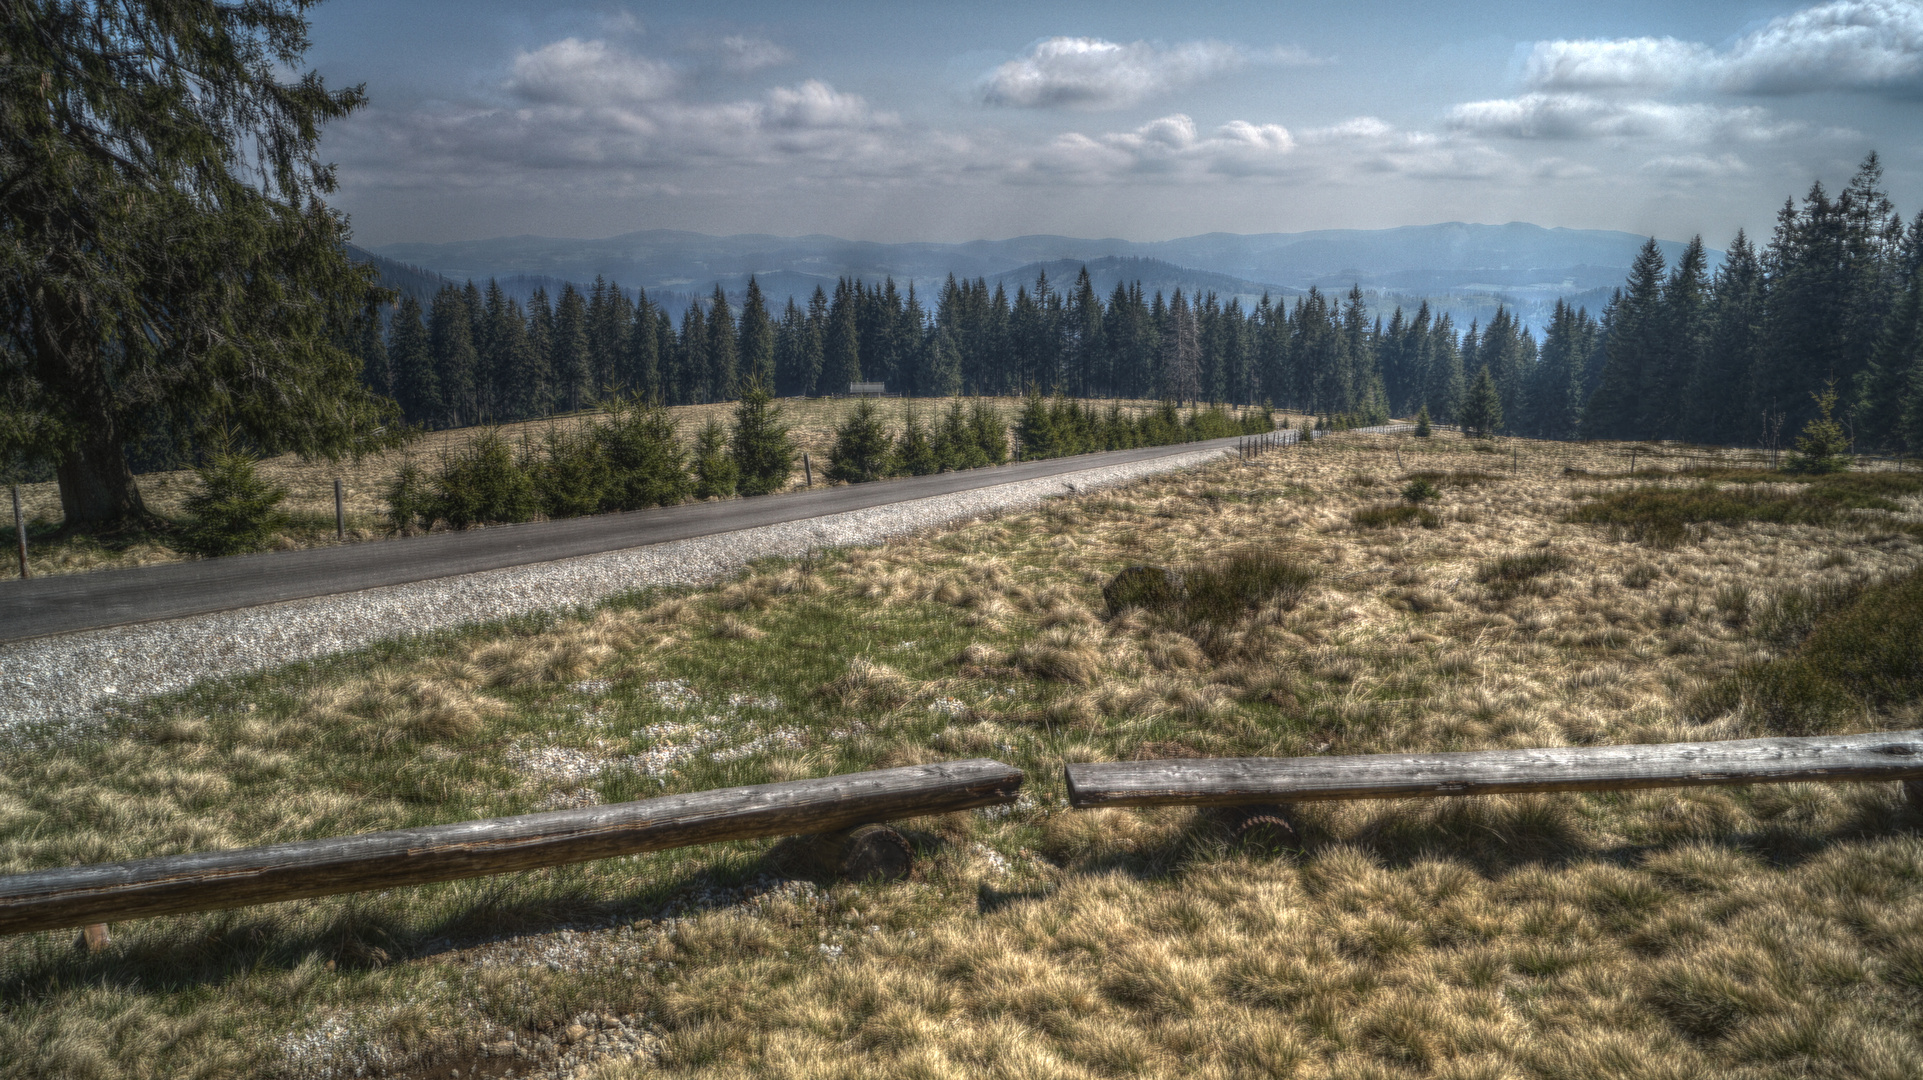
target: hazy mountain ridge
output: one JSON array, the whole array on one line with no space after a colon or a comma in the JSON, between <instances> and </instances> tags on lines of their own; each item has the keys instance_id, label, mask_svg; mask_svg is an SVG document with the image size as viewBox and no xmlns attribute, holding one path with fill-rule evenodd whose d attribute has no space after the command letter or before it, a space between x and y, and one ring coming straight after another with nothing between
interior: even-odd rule
<instances>
[{"instance_id":1,"label":"hazy mountain ridge","mask_svg":"<svg viewBox=\"0 0 1923 1080\"><path fill-rule=\"evenodd\" d=\"M1376 230L1337 230L1249 235L1221 233L1150 242L1039 235L958 243L853 241L822 235L783 237L764 234L717 236L674 230L650 230L597 239L518 236L437 244L393 243L376 250L384 259L427 268L454 280L518 279L530 294L535 281L589 283L599 276L675 308L720 286L732 298L739 298L750 274L756 275L771 306L779 308L790 296L803 303L817 286L830 290L843 275L877 282L891 276L904 291L911 282L930 300L946 277L986 278L1012 291L1045 270L1058 287L1067 288L1084 264L1104 297L1118 281L1141 280L1147 291L1215 292L1222 298L1297 295L1312 286L1341 292L1356 284L1372 294L1372 307L1422 301L1464 315L1504 302L1521 310L1526 322L1538 326L1559 297L1590 299L1622 283L1645 237L1627 232L1452 222ZM1666 259L1673 261L1686 246L1680 241L1657 241ZM1713 269L1722 252L1710 252Z\"/></svg>"},{"instance_id":2,"label":"hazy mountain ridge","mask_svg":"<svg viewBox=\"0 0 1923 1080\"><path fill-rule=\"evenodd\" d=\"M670 230L649 230L595 240L522 236L434 244L402 243L381 246L376 253L460 279L525 274L591 281L597 274L630 286L687 288L723 278L788 270L812 276L937 281L948 275L994 277L1030 264L1124 257L1151 258L1266 285L1295 287L1353 280L1367 288L1553 284L1584 288L1620 281L1646 237L1626 232L1548 228L1525 223L1485 225L1454 222L1376 230L1339 230L1251 235L1220 233L1150 242L1039 235L958 243L850 241L828 236L777 237L764 234L717 236ZM1667 259L1682 252L1681 241L1658 241Z\"/></svg>"}]
</instances>

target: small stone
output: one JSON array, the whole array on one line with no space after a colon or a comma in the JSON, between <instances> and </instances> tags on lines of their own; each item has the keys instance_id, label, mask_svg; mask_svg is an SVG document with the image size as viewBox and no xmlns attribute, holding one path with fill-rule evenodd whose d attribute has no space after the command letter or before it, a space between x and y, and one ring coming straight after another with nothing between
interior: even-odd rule
<instances>
[{"instance_id":1,"label":"small stone","mask_svg":"<svg viewBox=\"0 0 1923 1080\"><path fill-rule=\"evenodd\" d=\"M569 1026L565 1032L568 1042L574 1042L579 1040L586 1036L588 1030L582 1025L577 1023Z\"/></svg>"}]
</instances>

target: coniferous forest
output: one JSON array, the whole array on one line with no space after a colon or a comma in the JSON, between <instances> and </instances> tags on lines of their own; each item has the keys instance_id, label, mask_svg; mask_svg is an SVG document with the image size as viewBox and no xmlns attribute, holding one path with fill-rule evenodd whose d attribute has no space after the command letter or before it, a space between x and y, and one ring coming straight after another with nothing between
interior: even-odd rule
<instances>
[{"instance_id":1,"label":"coniferous forest","mask_svg":"<svg viewBox=\"0 0 1923 1080\"><path fill-rule=\"evenodd\" d=\"M1819 183L1781 209L1773 235L1761 248L1739 231L1716 270L1699 236L1671 267L1651 240L1624 284L1600 313L1559 305L1539 337L1504 309L1484 325L1457 326L1427 307L1372 314L1359 288L1339 297L1314 289L1292 301L1263 298L1250 309L1213 295L1145 296L1139 284L1098 296L1085 271L1065 289L1043 278L1014 292L951 276L930 305L911 288L843 279L834 289L772 311L752 278L738 312L722 292L677 314L604 280L519 304L494 285L443 288L427 308L403 299L383 336L371 319L361 334L368 383L397 400L408 419L435 427L509 421L578 409L613 394L679 405L730 400L757 377L781 396L828 394L854 381L885 381L892 391L918 396L1014 394L1037 388L1078 397L1122 397L1272 406L1369 422L1426 411L1437 422L1459 422L1481 371L1487 369L1500 398L1501 433L1541 438L1673 439L1716 444L1776 445L1815 414L1814 394L1833 387L1858 450L1923 451L1923 276L1923 213L1907 226L1880 187L1881 168L1873 154L1834 197Z\"/></svg>"}]
</instances>

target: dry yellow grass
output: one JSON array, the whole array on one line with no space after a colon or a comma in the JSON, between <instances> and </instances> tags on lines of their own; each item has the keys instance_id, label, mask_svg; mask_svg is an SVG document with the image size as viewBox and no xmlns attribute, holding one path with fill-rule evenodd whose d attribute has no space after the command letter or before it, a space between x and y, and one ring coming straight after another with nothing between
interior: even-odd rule
<instances>
[{"instance_id":1,"label":"dry yellow grass","mask_svg":"<svg viewBox=\"0 0 1923 1080\"><path fill-rule=\"evenodd\" d=\"M1691 719L1696 690L1774 648L1736 617L1735 586L1756 606L1816 583L1898 574L1923 564L1917 499L1838 525L1715 525L1678 547L1652 549L1564 519L1586 491L1621 488L1619 447L1528 444L1480 455L1463 441L1341 435L1313 448L1209 467L879 546L755 569L715 588L447 638L183 695L78 746L25 748L0 761L0 870L56 865L514 812L580 797L611 799L981 754L1028 770L1027 799L1013 810L907 823L921 857L911 883L741 896L780 868L779 844L728 845L461 884L119 926L113 951L82 958L57 934L0 940L0 1075L319 1075L350 1057L287 1050L318 1029L347 1031L407 1076L525 1073L561 1060L571 1019L589 1013L651 1024L646 1052L590 1061L592 1076L1908 1077L1923 1073L1923 821L1886 785L1809 785L1320 805L1301 809L1306 851L1269 858L1234 850L1214 816L1181 810L1080 812L1063 806L1062 763L1150 756L1349 753L1743 737L1769 730L1745 712ZM1201 563L1259 544L1317 569L1308 589L1198 634L1138 608L1109 618L1100 588L1123 565ZM1417 470L1490 474L1440 492L1437 527L1355 528L1353 510L1386 500ZM586 779L526 763L639 762L672 749L669 766L630 764ZM1850 720L1860 728L1923 725L1915 701Z\"/></svg>"}]
</instances>

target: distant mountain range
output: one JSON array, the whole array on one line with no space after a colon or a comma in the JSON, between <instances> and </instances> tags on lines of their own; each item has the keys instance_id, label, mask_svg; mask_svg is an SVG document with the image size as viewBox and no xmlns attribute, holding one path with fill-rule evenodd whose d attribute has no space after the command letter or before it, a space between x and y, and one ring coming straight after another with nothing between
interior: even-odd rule
<instances>
[{"instance_id":1,"label":"distant mountain range","mask_svg":"<svg viewBox=\"0 0 1923 1080\"><path fill-rule=\"evenodd\" d=\"M1056 288L1068 288L1084 264L1104 298L1118 282L1141 281L1146 292L1214 293L1250 304L1265 293L1276 298L1299 295L1312 286L1345 292L1354 284L1369 292L1372 309L1428 301L1465 322L1504 303L1538 326L1559 297L1596 309L1624 279L1645 237L1626 232L1549 228L1523 223L1493 225L1449 223L1378 230L1342 230L1250 235L1219 233L1155 242L1040 236L952 244L860 242L826 236L710 235L657 229L595 240L523 236L436 244L390 243L368 254L418 277L423 270L455 281L496 279L508 293L524 298L540 286L555 291L562 282L587 283L599 275L676 309L719 286L738 299L752 273L773 307L807 299L817 286L831 292L838 277L892 278L904 291L911 282L930 301L946 277L986 278L1012 292L1045 271ZM1659 240L1665 258L1673 261L1685 245Z\"/></svg>"}]
</instances>

